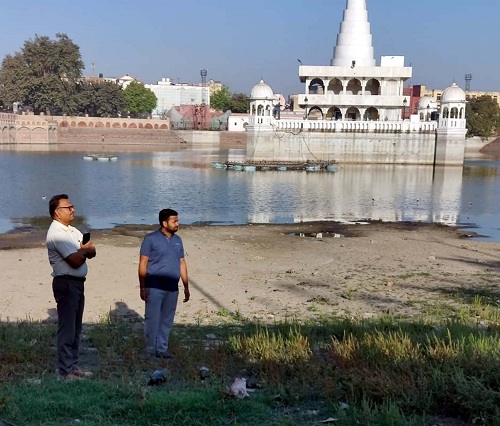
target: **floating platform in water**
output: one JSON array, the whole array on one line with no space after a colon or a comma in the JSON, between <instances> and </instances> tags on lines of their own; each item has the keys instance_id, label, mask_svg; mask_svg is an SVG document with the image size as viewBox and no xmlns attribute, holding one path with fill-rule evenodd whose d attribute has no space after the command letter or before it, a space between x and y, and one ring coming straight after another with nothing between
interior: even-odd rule
<instances>
[{"instance_id":1,"label":"floating platform in water","mask_svg":"<svg viewBox=\"0 0 500 426\"><path fill-rule=\"evenodd\" d=\"M88 154L82 157L86 161L97 161L106 162L113 161L117 161L118 157L114 155L100 154Z\"/></svg>"},{"instance_id":2,"label":"floating platform in water","mask_svg":"<svg viewBox=\"0 0 500 426\"><path fill-rule=\"evenodd\" d=\"M320 171L337 172L340 166L334 162L276 162L266 161L244 162L234 162L228 161L226 162L213 162L211 167L218 169L222 169L244 171L294 171L302 171L315 172Z\"/></svg>"}]
</instances>

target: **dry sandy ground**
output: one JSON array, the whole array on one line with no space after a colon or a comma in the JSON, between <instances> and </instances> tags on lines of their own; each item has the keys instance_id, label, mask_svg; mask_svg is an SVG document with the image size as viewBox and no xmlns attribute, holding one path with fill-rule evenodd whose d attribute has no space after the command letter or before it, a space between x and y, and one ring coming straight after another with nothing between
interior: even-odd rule
<instances>
[{"instance_id":1,"label":"dry sandy ground","mask_svg":"<svg viewBox=\"0 0 500 426\"><path fill-rule=\"evenodd\" d=\"M493 294L500 298L500 243L480 242L465 238L456 229L435 225L399 224L340 224L319 222L310 224L226 226L181 226L179 233L184 242L191 286L191 300L186 304L179 300L176 323L212 323L230 320L233 316L259 320L263 322L295 318L342 316L368 317L387 312L391 313L418 314L440 304L459 305L464 295ZM97 250L97 257L89 261L89 272L86 288L85 323L98 321L112 311L128 316L143 316L144 305L139 296L137 270L140 244L143 236L154 228L127 226L107 231L93 232L93 240ZM43 233L0 235L0 267L2 277L0 283L0 320L55 320L55 303L52 295L50 271Z\"/></svg>"}]
</instances>

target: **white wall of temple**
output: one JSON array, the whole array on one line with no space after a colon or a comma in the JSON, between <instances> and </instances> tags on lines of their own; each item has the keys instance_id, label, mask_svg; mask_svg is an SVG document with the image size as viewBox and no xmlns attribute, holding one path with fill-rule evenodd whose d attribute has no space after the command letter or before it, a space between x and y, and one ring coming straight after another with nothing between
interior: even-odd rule
<instances>
[{"instance_id":1,"label":"white wall of temple","mask_svg":"<svg viewBox=\"0 0 500 426\"><path fill-rule=\"evenodd\" d=\"M377 132L363 132L356 129L343 131L334 134L329 132L309 132L301 129L289 130L278 130L269 125L249 125L247 129L247 161L291 161L295 162L312 161L335 161L343 163L400 164L434 164L435 132L401 132L397 131Z\"/></svg>"}]
</instances>

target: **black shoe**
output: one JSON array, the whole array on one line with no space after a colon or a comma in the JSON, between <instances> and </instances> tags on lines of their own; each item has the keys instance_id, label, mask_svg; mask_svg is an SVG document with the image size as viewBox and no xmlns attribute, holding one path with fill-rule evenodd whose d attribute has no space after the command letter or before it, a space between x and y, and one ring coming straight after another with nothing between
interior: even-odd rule
<instances>
[{"instance_id":1,"label":"black shoe","mask_svg":"<svg viewBox=\"0 0 500 426\"><path fill-rule=\"evenodd\" d=\"M156 355L157 358L168 359L173 359L174 357L168 350L164 352L157 352Z\"/></svg>"}]
</instances>

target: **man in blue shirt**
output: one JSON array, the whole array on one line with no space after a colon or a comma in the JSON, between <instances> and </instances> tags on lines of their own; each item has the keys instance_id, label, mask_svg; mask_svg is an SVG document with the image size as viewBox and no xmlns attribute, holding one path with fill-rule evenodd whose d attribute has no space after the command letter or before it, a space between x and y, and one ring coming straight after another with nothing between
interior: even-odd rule
<instances>
[{"instance_id":1,"label":"man in blue shirt","mask_svg":"<svg viewBox=\"0 0 500 426\"><path fill-rule=\"evenodd\" d=\"M184 288L184 302L188 302L190 297L187 267L185 260L182 240L176 233L179 228L178 213L171 209L164 209L159 212L160 229L145 236L141 246L138 272L140 288L140 298L145 301L145 332L146 349L149 354L162 358L173 358L168 348L169 335L173 324L179 294L178 283L181 278Z\"/></svg>"}]
</instances>

